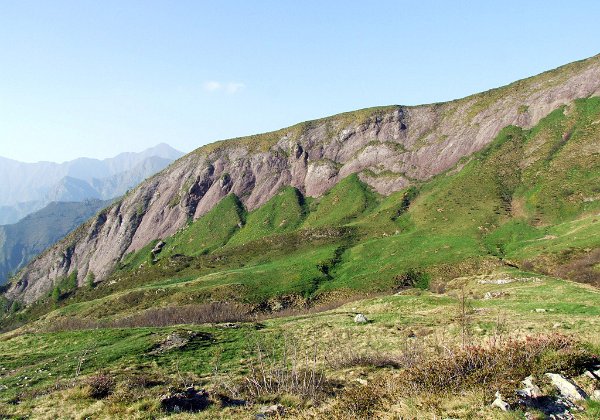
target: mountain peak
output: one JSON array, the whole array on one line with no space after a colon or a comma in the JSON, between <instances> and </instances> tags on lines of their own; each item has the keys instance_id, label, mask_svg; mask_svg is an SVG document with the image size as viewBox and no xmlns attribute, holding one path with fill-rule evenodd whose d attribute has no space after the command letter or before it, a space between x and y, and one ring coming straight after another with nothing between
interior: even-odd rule
<instances>
[{"instance_id":1,"label":"mountain peak","mask_svg":"<svg viewBox=\"0 0 600 420\"><path fill-rule=\"evenodd\" d=\"M598 56L495 89L451 102L411 107L393 106L366 109L302 123L273 132L218 142L204 146L178 160L164 171L144 182L88 226L93 232L56 246L45 258L37 259L31 266L24 269L8 294L30 302L45 292L57 276L64 276L75 270L83 277L89 269L99 282L107 278L124 255L142 249L154 240L169 237L185 227L192 220L202 218L226 196L235 195L249 212L268 202L284 187L294 187L304 196L319 198L342 180L353 174L371 190L385 196L411 185L423 183L455 167L463 160L488 146L506 126L530 128L552 112L579 99L597 95L600 91L600 68ZM66 245L77 247L78 253L62 263L60 271L51 272L47 267L63 259ZM34 283L36 287L22 287Z\"/></svg>"}]
</instances>

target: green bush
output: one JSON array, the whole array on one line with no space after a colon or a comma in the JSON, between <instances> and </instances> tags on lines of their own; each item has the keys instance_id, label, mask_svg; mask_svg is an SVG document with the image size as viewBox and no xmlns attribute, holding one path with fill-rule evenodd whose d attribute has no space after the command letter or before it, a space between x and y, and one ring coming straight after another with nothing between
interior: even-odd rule
<instances>
[{"instance_id":1,"label":"green bush","mask_svg":"<svg viewBox=\"0 0 600 420\"><path fill-rule=\"evenodd\" d=\"M401 288L408 287L412 287L424 290L426 290L429 288L430 280L430 275L422 270L414 268L409 268L407 271L399 275L395 276L395 282L397 287Z\"/></svg>"}]
</instances>

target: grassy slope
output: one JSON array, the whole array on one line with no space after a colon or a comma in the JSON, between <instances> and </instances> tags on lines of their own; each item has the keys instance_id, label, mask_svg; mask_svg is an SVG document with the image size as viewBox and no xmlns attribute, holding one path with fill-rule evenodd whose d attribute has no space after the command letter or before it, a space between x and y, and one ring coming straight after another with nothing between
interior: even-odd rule
<instances>
[{"instance_id":1,"label":"grassy slope","mask_svg":"<svg viewBox=\"0 0 600 420\"><path fill-rule=\"evenodd\" d=\"M260 330L247 323L236 329L208 325L159 328L108 329L51 333L23 333L4 336L0 343L1 365L0 383L8 387L0 392L0 413L51 415L79 412L98 418L161 415L157 402L168 386L184 382L208 386L214 385L213 370L219 358L221 371L235 378L246 373L246 363L255 342L268 342L284 335L298 339L302 348L318 341L319 359L333 362L353 354L397 354L410 343L416 343L426 349L441 345L452 346L461 340L461 326L459 314L460 289L466 290L469 306L475 309L470 316L469 340L478 341L509 333L513 337L544 333L550 330L575 335L600 350L600 293L590 287L547 277L513 271L456 279L448 285L448 291L442 295L423 292L373 298L351 303L321 314L294 316L264 321ZM403 404L388 408L406 416L406 409L430 418L433 413L446 416L487 418L495 415L485 402L491 395L452 397L462 403L440 402L434 406L422 402L411 408ZM116 377L118 390L139 375L151 375L158 383L125 396L118 392L107 400L97 401L85 396L85 378L99 371ZM152 350L173 331L194 331L203 335L182 349L153 354ZM329 367L327 375L348 384L378 374L372 368L358 366L351 369ZM214 407L199 417L247 418L253 412L246 409L224 410ZM357 311L364 313L372 322L366 325L357 325L351 320ZM515 279L509 284L481 284L481 280ZM485 292L503 292L498 299L483 299ZM17 405L9 404L16 399L22 402ZM81 361L80 377L76 374ZM535 312L541 308L548 312ZM293 399L284 404L294 404Z\"/></svg>"},{"instance_id":2,"label":"grassy slope","mask_svg":"<svg viewBox=\"0 0 600 420\"><path fill-rule=\"evenodd\" d=\"M248 214L247 218L246 225L235 234L228 243L230 245L237 245L256 240L264 237L270 235L288 232L295 229L302 223L306 212L304 198L298 190L292 187L286 187L261 207Z\"/></svg>"},{"instance_id":3,"label":"grassy slope","mask_svg":"<svg viewBox=\"0 0 600 420\"><path fill-rule=\"evenodd\" d=\"M164 254L168 255L181 254L193 256L198 254L207 253L226 244L233 234L244 224L245 218L245 211L239 199L235 195L231 194L223 199L210 211L202 217L191 223L187 228L167 239Z\"/></svg>"},{"instance_id":4,"label":"grassy slope","mask_svg":"<svg viewBox=\"0 0 600 420\"><path fill-rule=\"evenodd\" d=\"M385 198L373 193L353 175L345 179L320 199L305 203L298 191L287 188L259 209L248 214L235 196L227 196L216 208L171 238L165 238L166 245L154 264L149 253L154 244L126 258L111 280L93 289L82 289L56 305L48 300L4 319L4 326L20 318L28 321L43 317L31 327L42 329L63 317L118 319L151 307L195 304L217 300L233 300L257 307L274 298L291 295L313 299L341 290L362 292L387 291L395 286L397 276L411 269L428 271L434 278L449 279L463 272L492 270L500 264L484 265L482 261L538 261L557 266L574 256L586 256L599 246L600 160L597 147L600 134L600 99L594 97L555 111L530 131L507 126L489 148L471 157L458 172L441 175L416 189L402 191ZM41 390L56 379L43 376L51 373L68 378L82 352L92 345L95 335L100 338L95 361L84 366L86 375L103 367L121 374L128 365L143 369L152 366L167 376L179 362L187 373L206 376L209 352L224 349L228 368L238 366L248 336L278 334L285 330L309 338L318 336L324 340L346 334L357 345L393 350L405 337L397 332L417 328L446 331L456 339L456 321L446 316L456 304L456 294L430 295L388 297L350 305L328 314L268 321L266 330L257 334L249 327L234 331L200 327L192 328L215 335L212 343L168 356L148 357L148 349L173 329L148 328L48 334L2 335L0 350L8 370L0 379L11 386L1 394L5 402L27 386ZM490 333L499 314L509 319L510 329L519 334L547 330L557 323L598 347L598 293L586 287L547 277L541 282L514 282L510 286L482 285L470 279L466 289L472 289L473 305L489 315L481 316L474 331L483 336ZM358 331L352 323L348 311L357 305L377 322ZM483 293L500 289L508 294L499 299L481 300ZM53 339L55 345L43 347L37 343ZM546 313L530 312L540 307L550 310ZM70 361L54 367L59 357Z\"/></svg>"},{"instance_id":5,"label":"grassy slope","mask_svg":"<svg viewBox=\"0 0 600 420\"><path fill-rule=\"evenodd\" d=\"M349 223L365 213L372 207L376 199L375 194L368 189L358 178L355 174L349 176L338 183L317 202L305 221L304 226L309 227L335 226Z\"/></svg>"},{"instance_id":6,"label":"grassy slope","mask_svg":"<svg viewBox=\"0 0 600 420\"><path fill-rule=\"evenodd\" d=\"M80 292L62 304L88 300L86 314L123 314L157 305L177 305L187 301L195 303L218 298L224 288L239 290L230 297L251 304L259 304L275 296L294 295L310 298L338 290L383 291L394 287L398 276L411 269L424 270L436 275L449 266L478 267L476 261L492 257L516 261L535 260L542 255L554 258L556 267L571 255L584 253L600 246L597 221L599 163L596 140L600 135L600 99L592 98L555 111L530 130L507 126L489 148L471 158L458 173L441 175L426 184L383 198L372 192L354 174L343 180L320 199L306 203L298 190L287 187L262 207L248 214L234 195L226 197L213 210L170 238L165 238L166 244L155 265L151 265L150 245L137 253L127 256L114 276L116 285L102 284L97 290ZM151 298L139 290L160 289L160 295ZM334 227L346 225L344 233ZM119 296L109 297L118 290Z\"/></svg>"}]
</instances>

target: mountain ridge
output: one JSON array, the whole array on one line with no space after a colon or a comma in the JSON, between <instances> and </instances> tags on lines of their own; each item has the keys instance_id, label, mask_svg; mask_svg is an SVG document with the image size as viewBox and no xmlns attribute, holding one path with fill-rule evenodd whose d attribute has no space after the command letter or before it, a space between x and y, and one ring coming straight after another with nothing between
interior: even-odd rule
<instances>
[{"instance_id":1,"label":"mountain ridge","mask_svg":"<svg viewBox=\"0 0 600 420\"><path fill-rule=\"evenodd\" d=\"M163 143L138 153L122 153L112 158L103 159L81 158L61 163L47 162L27 163L0 157L0 174L7 182L0 186L0 224L10 224L54 201L81 201L87 199L110 199L122 195L128 189L136 185L144 179L162 169L183 154Z\"/></svg>"},{"instance_id":2,"label":"mountain ridge","mask_svg":"<svg viewBox=\"0 0 600 420\"><path fill-rule=\"evenodd\" d=\"M118 202L82 226L74 233L39 257L23 270L6 295L30 303L48 291L57 279L77 271L80 283L90 270L99 281L105 279L125 254L139 250L152 241L170 236L186 226L189 219L196 220L208 212L227 195L235 194L248 210L257 209L287 185L296 188L308 197L319 197L347 176L353 174L378 193L387 195L447 171L490 144L503 128L512 125L529 128L556 109L576 99L597 96L600 92L600 56L596 56L506 86L451 102L410 107L396 106L362 110L304 123L270 133L223 141L204 146L179 159L166 170L148 179Z\"/></svg>"}]
</instances>

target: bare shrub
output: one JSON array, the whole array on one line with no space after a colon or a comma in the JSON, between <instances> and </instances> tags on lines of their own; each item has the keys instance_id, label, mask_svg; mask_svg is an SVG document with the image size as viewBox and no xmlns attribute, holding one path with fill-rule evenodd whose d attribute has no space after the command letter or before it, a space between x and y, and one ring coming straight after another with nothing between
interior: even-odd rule
<instances>
[{"instance_id":1,"label":"bare shrub","mask_svg":"<svg viewBox=\"0 0 600 420\"><path fill-rule=\"evenodd\" d=\"M164 327L182 324L194 324L255 321L256 317L252 315L246 306L232 303L214 302L214 303L150 309L124 318L113 320L97 320L84 318L68 317L53 320L52 324L48 325L47 330L51 332L88 329L107 328L150 327Z\"/></svg>"},{"instance_id":2,"label":"bare shrub","mask_svg":"<svg viewBox=\"0 0 600 420\"><path fill-rule=\"evenodd\" d=\"M353 386L345 389L337 402L337 410L346 418L372 418L376 410L380 406L385 394L384 390L378 384L374 383L364 386Z\"/></svg>"},{"instance_id":3,"label":"bare shrub","mask_svg":"<svg viewBox=\"0 0 600 420\"><path fill-rule=\"evenodd\" d=\"M343 389L328 409L332 414L332 418L377 418L378 413L384 413L387 408L402 398L417 397L424 404L426 400L435 402L449 393L457 394L473 389L483 389L490 393L498 390L504 395L512 395L522 379L532 374L538 376L549 371L563 373L570 376L580 375L587 367L596 365L598 358L569 337L557 334L552 336L532 337L520 340L508 339L502 342L495 341L475 346L445 348L443 355L426 354L421 360L393 376L383 373L372 378L364 385L352 385Z\"/></svg>"},{"instance_id":4,"label":"bare shrub","mask_svg":"<svg viewBox=\"0 0 600 420\"><path fill-rule=\"evenodd\" d=\"M95 375L88 378L86 382L88 388L87 392L89 397L96 399L101 399L105 398L111 394L114 390L115 384L114 378L108 375L100 373Z\"/></svg>"},{"instance_id":5,"label":"bare shrub","mask_svg":"<svg viewBox=\"0 0 600 420\"><path fill-rule=\"evenodd\" d=\"M523 340L508 339L506 342L494 345L480 345L468 346L457 350L452 354L431 358L402 372L398 388L409 394L428 392L440 393L447 392L455 392L489 383L495 389L503 389L512 390L525 377L531 374L542 374L549 371L581 370L585 365L595 363L596 357L583 349L568 337L559 334L545 337L527 338Z\"/></svg>"},{"instance_id":6,"label":"bare shrub","mask_svg":"<svg viewBox=\"0 0 600 420\"><path fill-rule=\"evenodd\" d=\"M294 395L304 400L313 400L317 401L323 398L327 391L328 384L324 371L324 361L316 344L309 346L302 345L298 340L288 337L283 337L280 342L272 343L270 346L263 342L257 342L254 348L253 357L249 365L249 374L244 378L245 390L252 398L256 399L261 397L286 394Z\"/></svg>"},{"instance_id":7,"label":"bare shrub","mask_svg":"<svg viewBox=\"0 0 600 420\"><path fill-rule=\"evenodd\" d=\"M334 347L336 351L329 359L331 365L337 368L350 368L360 366L365 367L388 368L407 368L419 363L426 357L426 351L422 339L411 338L405 340L401 346L393 353L377 351L358 351L352 346L348 344L337 343Z\"/></svg>"},{"instance_id":8,"label":"bare shrub","mask_svg":"<svg viewBox=\"0 0 600 420\"><path fill-rule=\"evenodd\" d=\"M196 324L213 323L236 322L252 321L254 318L245 306L231 303L221 302L214 302L214 303L150 309L134 315L111 322L108 326L117 328L130 327L162 327L183 324Z\"/></svg>"}]
</instances>

